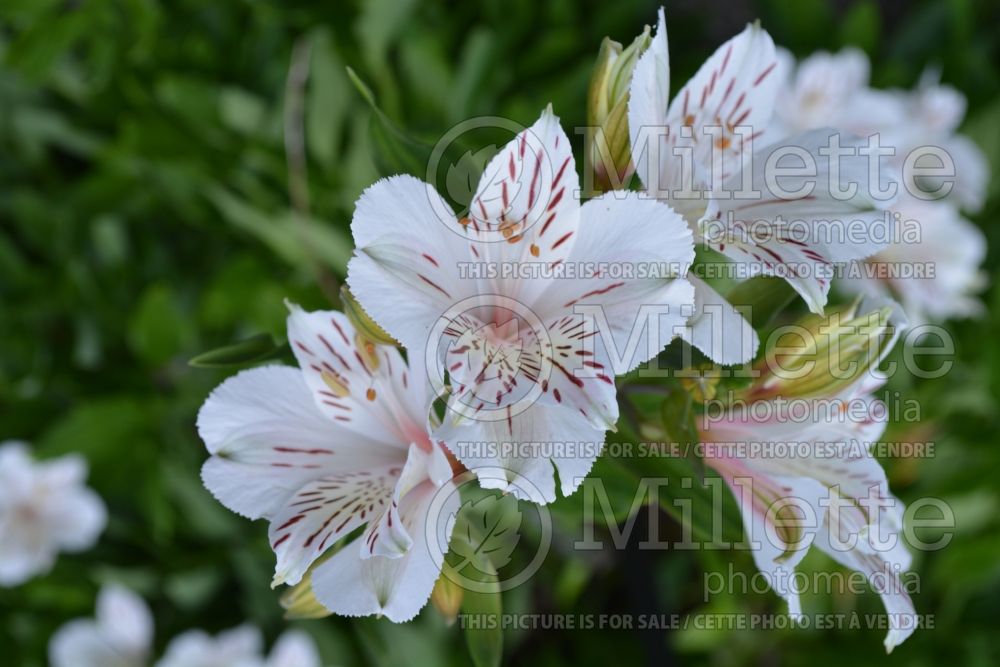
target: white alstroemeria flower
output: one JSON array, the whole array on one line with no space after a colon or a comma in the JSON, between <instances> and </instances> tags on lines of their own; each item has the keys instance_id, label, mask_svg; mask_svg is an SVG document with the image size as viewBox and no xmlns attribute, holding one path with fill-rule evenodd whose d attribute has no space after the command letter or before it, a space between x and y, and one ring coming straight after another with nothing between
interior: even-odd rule
<instances>
[{"instance_id":1,"label":"white alstroemeria flower","mask_svg":"<svg viewBox=\"0 0 1000 667\"><path fill-rule=\"evenodd\" d=\"M52 460L36 462L32 460L27 445L21 442L9 441L0 445L0 586L16 586L37 575L48 572L54 564L60 551L77 552L93 547L108 521L105 506L99 497L84 485L88 467L82 457L71 455Z\"/></svg>"},{"instance_id":2,"label":"white alstroemeria flower","mask_svg":"<svg viewBox=\"0 0 1000 667\"><path fill-rule=\"evenodd\" d=\"M940 188L941 180L924 177L914 182L914 174L905 172L914 165L906 165L907 156L920 147L932 147L948 154L955 165L953 186L948 196L969 211L978 211L984 202L989 179L989 165L981 149L957 131L965 115L966 99L958 90L938 82L937 74L928 70L914 90L886 90L871 88L868 82L868 60L864 53L856 49L846 48L835 54L819 52L801 61L796 68L792 55L783 55L783 84L779 93L774 125L768 131L769 136L801 132L824 127L833 127L865 138L878 134L880 145L894 149L894 155L887 159L887 166L895 171L894 177L904 183L932 192ZM916 165L934 168L942 165L938 156L917 160Z\"/></svg>"},{"instance_id":3,"label":"white alstroemeria flower","mask_svg":"<svg viewBox=\"0 0 1000 667\"><path fill-rule=\"evenodd\" d=\"M50 667L144 667L149 664L154 632L153 619L149 609L142 598L126 588L110 584L101 589L97 601L95 618L73 620L61 627L52 638L49 645ZM200 630L189 631L172 640L157 667L320 667L321 661L314 642L310 636L300 631L287 631L280 637L267 658L262 657L262 639L259 630L251 626L242 626L212 637Z\"/></svg>"},{"instance_id":4,"label":"white alstroemeria flower","mask_svg":"<svg viewBox=\"0 0 1000 667\"><path fill-rule=\"evenodd\" d=\"M245 625L221 633L214 637L201 630L190 630L171 640L163 657L156 663L156 667L264 667L261 656L263 645L261 634L257 628Z\"/></svg>"},{"instance_id":5,"label":"white alstroemeria flower","mask_svg":"<svg viewBox=\"0 0 1000 667\"><path fill-rule=\"evenodd\" d=\"M904 223L919 225L919 238L896 242L866 261L853 265L839 284L851 292L894 297L900 301L909 320L915 324L958 317L970 317L982 313L982 304L975 294L986 286L986 277L981 269L986 253L986 240L983 231L962 216L951 201L925 201L905 196L893 209Z\"/></svg>"},{"instance_id":6,"label":"white alstroemeria flower","mask_svg":"<svg viewBox=\"0 0 1000 667\"><path fill-rule=\"evenodd\" d=\"M311 571L316 598L332 612L352 616L382 614L399 623L413 618L427 602L439 572L451 525L432 523L439 544L428 545L424 528L430 502L441 485L451 485L452 470L443 448L427 431L431 397L418 355L411 355L408 364L394 347L373 346L358 336L346 317L340 312L305 312L293 305L288 320L288 338L302 369L271 365L244 371L222 383L207 399L198 416L198 430L212 455L201 472L206 487L228 508L251 519L266 518L270 521L269 540L277 558L274 584L296 584L317 559L353 530L364 527L363 534ZM451 492L445 512L455 512L459 494Z\"/></svg>"},{"instance_id":7,"label":"white alstroemeria flower","mask_svg":"<svg viewBox=\"0 0 1000 667\"><path fill-rule=\"evenodd\" d=\"M95 619L75 619L61 627L52 638L49 645L49 656L51 667L143 667L148 664L149 655L153 639L153 620L149 610L142 598L126 588L116 585L102 587L97 599Z\"/></svg>"},{"instance_id":8,"label":"white alstroemeria flower","mask_svg":"<svg viewBox=\"0 0 1000 667\"><path fill-rule=\"evenodd\" d=\"M664 14L661 8L656 35L634 70L630 94L629 125L633 159L646 190L684 214L698 241L736 263L740 279L760 275L781 275L805 300L813 312L822 313L830 286L831 265L869 256L886 244L888 223L874 198L864 193L868 182L866 157L840 158L837 172L820 152L833 130L790 137L758 150L752 146L770 126L779 86L778 57L769 34L754 24L721 46L677 94L669 98L669 58ZM759 341L750 324L727 301L703 282L695 279L697 307L684 337L720 364L747 362L755 354ZM815 175L781 180L779 190L768 177L779 167L803 166L802 155L808 155L816 167ZM836 191L850 183L859 184L851 197L839 197ZM834 227L854 227L852 235ZM745 193L748 185L755 196Z\"/></svg>"},{"instance_id":9,"label":"white alstroemeria flower","mask_svg":"<svg viewBox=\"0 0 1000 667\"><path fill-rule=\"evenodd\" d=\"M314 641L309 635L302 631L286 631L277 641L265 663L265 667L320 667L321 660Z\"/></svg>"},{"instance_id":10,"label":"white alstroemeria flower","mask_svg":"<svg viewBox=\"0 0 1000 667\"><path fill-rule=\"evenodd\" d=\"M884 431L888 413L885 404L871 396L887 379L877 368L906 326L898 307L893 305L892 335L868 361L870 365L845 387L826 394L810 394L800 397L774 397L767 381L761 382L757 401L753 391L720 414L706 415L699 429L705 461L723 477L737 500L755 563L774 590L788 602L790 615L797 617L802 613L792 574L813 545L844 566L864 574L882 599L888 615L890 628L884 643L888 652L907 638L916 627L916 612L900 576L910 567L911 557L901 539L903 504L890 493L885 473L870 449ZM882 336L875 329L862 335Z\"/></svg>"},{"instance_id":11,"label":"white alstroemeria flower","mask_svg":"<svg viewBox=\"0 0 1000 667\"><path fill-rule=\"evenodd\" d=\"M769 136L782 137L819 128L830 127L852 131L851 125L854 120L855 102L859 94L868 87L870 67L867 55L859 49L848 47L835 54L820 50L796 65L794 56L785 49L777 49L779 64L777 76L782 85L778 90L772 125L767 130ZM885 121L892 122L899 119L895 109L888 109L881 104L870 110L871 114L886 114Z\"/></svg>"},{"instance_id":12,"label":"white alstroemeria flower","mask_svg":"<svg viewBox=\"0 0 1000 667\"><path fill-rule=\"evenodd\" d=\"M466 217L459 218L433 187L410 176L396 176L375 183L359 199L351 227L357 248L348 268L349 287L367 313L414 355L427 351L428 369L440 388L447 370L452 393L440 435L462 464L477 473L483 486L505 490L535 501L548 502L556 498L554 472L558 472L562 494L571 494L590 469L618 415L614 377L653 357L674 337L690 313L693 289L682 277L693 258L692 236L681 218L667 206L634 193L610 193L580 205L579 182L568 138L549 109L534 124L505 146L486 167ZM538 450L528 453L523 444L538 444Z\"/></svg>"},{"instance_id":13,"label":"white alstroemeria flower","mask_svg":"<svg viewBox=\"0 0 1000 667\"><path fill-rule=\"evenodd\" d=\"M220 633L215 638L200 630L189 631L172 640L168 646L164 656L155 667L320 667L321 661L314 642L306 633L299 631L287 631L279 638L268 657L262 657L263 641L259 630L251 626L243 626Z\"/></svg>"},{"instance_id":14,"label":"white alstroemeria flower","mask_svg":"<svg viewBox=\"0 0 1000 667\"><path fill-rule=\"evenodd\" d=\"M919 190L935 193L944 185L946 179L915 175L907 170L906 158L915 149L929 146L946 153L954 164L954 178L947 178L952 187L945 197L956 202L963 209L973 212L979 211L985 201L990 175L989 164L983 151L970 139L956 131L964 118L967 104L965 96L954 88L940 84L936 73L929 71L923 75L919 84L913 91L885 91L886 95L895 97L906 112L902 122L891 128L878 127L875 131L884 132L889 138L885 143L896 148L896 162L901 172L901 179ZM942 164L936 155L916 161L919 166L936 167Z\"/></svg>"}]
</instances>

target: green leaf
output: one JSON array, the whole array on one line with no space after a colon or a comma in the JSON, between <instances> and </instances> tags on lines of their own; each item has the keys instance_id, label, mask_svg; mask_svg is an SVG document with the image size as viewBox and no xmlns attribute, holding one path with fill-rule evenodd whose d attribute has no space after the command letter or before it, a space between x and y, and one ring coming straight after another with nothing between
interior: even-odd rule
<instances>
[{"instance_id":1,"label":"green leaf","mask_svg":"<svg viewBox=\"0 0 1000 667\"><path fill-rule=\"evenodd\" d=\"M380 173L385 176L404 173L424 178L431 151L431 147L407 134L380 109L371 90L350 67L347 67L348 76L355 87L372 109L372 117L369 127L372 143L373 159Z\"/></svg>"},{"instance_id":2,"label":"green leaf","mask_svg":"<svg viewBox=\"0 0 1000 667\"><path fill-rule=\"evenodd\" d=\"M461 574L467 574L464 569L478 566L484 556L489 562L491 571L496 571L508 564L520 537L518 531L522 518L516 499L513 495L500 496L489 493L478 500L465 503L460 511L455 531L459 537L453 545L453 551L462 559L456 567Z\"/></svg>"},{"instance_id":3,"label":"green leaf","mask_svg":"<svg viewBox=\"0 0 1000 667\"><path fill-rule=\"evenodd\" d=\"M763 328L795 298L795 292L785 280L775 277L758 276L740 283L731 289L726 295L726 299L738 309L745 307L741 312L748 318L755 329Z\"/></svg>"},{"instance_id":4,"label":"green leaf","mask_svg":"<svg viewBox=\"0 0 1000 667\"><path fill-rule=\"evenodd\" d=\"M488 592L465 591L462 608L462 612L468 617L479 617L484 621L476 628L469 623L465 629L465 637L469 652L476 667L496 667L500 665L503 651L503 634L499 622L502 612L502 597L497 583L497 590Z\"/></svg>"},{"instance_id":5,"label":"green leaf","mask_svg":"<svg viewBox=\"0 0 1000 667\"><path fill-rule=\"evenodd\" d=\"M235 87L226 87L221 90L219 96L219 111L222 121L231 129L242 134L251 135L260 130L266 114L266 108L261 98L241 88Z\"/></svg>"},{"instance_id":6,"label":"green leaf","mask_svg":"<svg viewBox=\"0 0 1000 667\"><path fill-rule=\"evenodd\" d=\"M451 550L443 566L443 575L459 583L465 578L479 583L475 590L465 589L461 608L465 621L464 633L470 655L476 667L497 667L502 660L503 635L499 620L502 613L502 597L494 557L507 561L517 541L517 531L521 518L514 496L487 495L475 502L467 503L459 514L459 525L456 525L451 544Z\"/></svg>"},{"instance_id":7,"label":"green leaf","mask_svg":"<svg viewBox=\"0 0 1000 667\"><path fill-rule=\"evenodd\" d=\"M259 334L230 345L225 346L201 353L189 361L190 366L202 368L227 368L243 366L276 356L284 348L275 343L272 337L268 334Z\"/></svg>"},{"instance_id":8,"label":"green leaf","mask_svg":"<svg viewBox=\"0 0 1000 667\"><path fill-rule=\"evenodd\" d=\"M853 5L845 15L840 26L840 44L845 45L855 45L863 49L870 54L874 52L878 45L880 20L878 6L870 0L863 0Z\"/></svg>"},{"instance_id":9,"label":"green leaf","mask_svg":"<svg viewBox=\"0 0 1000 667\"><path fill-rule=\"evenodd\" d=\"M324 30L314 37L308 93L306 104L306 135L309 151L316 160L328 168L334 167L340 152L340 135L350 104L348 80L344 73L344 67L328 32Z\"/></svg>"},{"instance_id":10,"label":"green leaf","mask_svg":"<svg viewBox=\"0 0 1000 667\"><path fill-rule=\"evenodd\" d=\"M188 321L181 309L173 290L165 284L155 284L146 289L130 321L128 330L130 346L136 355L152 365L157 365L165 363L181 350L190 337Z\"/></svg>"},{"instance_id":11,"label":"green leaf","mask_svg":"<svg viewBox=\"0 0 1000 667\"><path fill-rule=\"evenodd\" d=\"M342 273L351 254L351 245L345 234L330 224L313 217L305 217L288 210L272 216L261 211L246 201L220 187L211 187L207 195L233 226L253 236L266 245L277 255L293 266L308 266L317 261Z\"/></svg>"},{"instance_id":12,"label":"green leaf","mask_svg":"<svg viewBox=\"0 0 1000 667\"><path fill-rule=\"evenodd\" d=\"M685 448L698 442L699 436L695 424L691 394L676 387L668 393L661 406L661 415L663 427L669 442L675 443Z\"/></svg>"}]
</instances>

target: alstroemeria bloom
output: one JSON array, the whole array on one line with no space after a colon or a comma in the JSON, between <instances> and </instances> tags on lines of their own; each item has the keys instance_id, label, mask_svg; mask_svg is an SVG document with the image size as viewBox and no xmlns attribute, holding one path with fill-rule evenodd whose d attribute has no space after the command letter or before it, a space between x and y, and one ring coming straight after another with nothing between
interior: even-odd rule
<instances>
[{"instance_id":1,"label":"alstroemeria bloom","mask_svg":"<svg viewBox=\"0 0 1000 667\"><path fill-rule=\"evenodd\" d=\"M869 256L888 242L887 222L880 203L866 193L868 174L865 156L840 157L835 168L822 151L833 131L801 134L756 150L754 143L770 125L780 80L774 73L778 60L770 35L754 24L721 46L671 100L669 93L669 58L664 14L661 8L656 35L634 70L630 94L629 125L633 162L646 190L684 214L698 241L736 264L736 278L758 275L781 275L805 300L813 312L822 313L830 286L831 265ZM692 279L696 288L696 309L685 338L719 363L732 364L753 358L759 342L750 324L724 298L699 279ZM848 183L856 185L852 195L841 194Z\"/></svg>"},{"instance_id":2,"label":"alstroemeria bloom","mask_svg":"<svg viewBox=\"0 0 1000 667\"><path fill-rule=\"evenodd\" d=\"M885 473L869 448L882 435L887 419L887 407L870 394L886 381L876 366L892 346L904 324L895 321L892 336L856 378L835 392L775 397L766 380L758 383L768 397L754 400L754 389L719 414L706 413L699 428L706 463L719 473L731 489L742 512L744 526L755 563L772 588L788 602L790 614L797 617L802 613L793 572L813 545L847 568L863 573L881 597L889 618L889 631L884 641L887 652L907 638L916 627L916 614L902 577L912 561L901 539L903 505L891 495ZM882 335L876 327L860 336Z\"/></svg>"},{"instance_id":3,"label":"alstroemeria bloom","mask_svg":"<svg viewBox=\"0 0 1000 667\"><path fill-rule=\"evenodd\" d=\"M86 550L94 545L107 522L106 508L100 498L83 484L87 475L87 465L81 456L70 455L52 460L37 462L32 460L27 445L20 442L8 441L0 445L0 586L15 586L51 569L60 551L75 552Z\"/></svg>"},{"instance_id":4,"label":"alstroemeria bloom","mask_svg":"<svg viewBox=\"0 0 1000 667\"><path fill-rule=\"evenodd\" d=\"M116 585L109 585L101 589L97 599L95 619L76 619L61 627L52 638L49 645L49 659L52 667L142 667L147 664L153 641L153 618L142 598L126 588Z\"/></svg>"},{"instance_id":5,"label":"alstroemeria bloom","mask_svg":"<svg viewBox=\"0 0 1000 667\"><path fill-rule=\"evenodd\" d=\"M351 227L357 248L348 268L349 288L370 316L414 355L426 353L428 370L439 388L448 372L451 393L440 435L459 460L478 475L482 485L545 503L556 498L554 472L558 472L562 494L571 494L590 469L618 415L614 378L656 355L680 330L690 312L693 288L682 278L693 257L692 236L680 216L663 204L634 193L610 193L580 205L579 181L568 139L555 116L547 109L533 126L520 133L488 163L465 217L458 217L432 186L405 175L378 181L359 198ZM539 446L536 452L525 452L524 443Z\"/></svg>"},{"instance_id":6,"label":"alstroemeria bloom","mask_svg":"<svg viewBox=\"0 0 1000 667\"><path fill-rule=\"evenodd\" d=\"M288 631L279 638L268 657L262 657L263 641L259 630L251 626L243 626L220 633L215 638L200 630L188 631L172 640L166 650L164 657L157 663L155 667L320 667L321 660L311 637L300 631Z\"/></svg>"},{"instance_id":7,"label":"alstroemeria bloom","mask_svg":"<svg viewBox=\"0 0 1000 667\"><path fill-rule=\"evenodd\" d=\"M76 619L62 626L49 642L49 656L51 667L144 667L149 665L154 633L153 619L149 609L142 598L126 588L116 585L103 587L98 595L95 619ZM249 626L242 626L212 637L200 630L190 630L172 640L157 667L320 667L321 661L313 639L301 631L287 631L279 638L268 657L262 655L263 642L259 629Z\"/></svg>"},{"instance_id":8,"label":"alstroemeria bloom","mask_svg":"<svg viewBox=\"0 0 1000 667\"><path fill-rule=\"evenodd\" d=\"M859 50L847 48L835 54L819 52L801 61L796 68L793 57L786 53L782 56L781 79L775 122L768 134L801 132L822 127L832 127L864 137L878 134L881 146L893 149L893 155L887 157L887 166L896 172L893 177L913 188L936 192L944 185L944 177L932 177L913 168L934 169L946 164L942 158L951 159L954 169L948 196L964 209L978 211L984 202L989 181L989 165L981 149L957 130L965 115L966 98L953 87L940 84L933 72L926 73L914 90L876 89L869 86L867 56ZM907 165L907 160L928 148L933 152Z\"/></svg>"},{"instance_id":9,"label":"alstroemeria bloom","mask_svg":"<svg viewBox=\"0 0 1000 667\"><path fill-rule=\"evenodd\" d=\"M899 299L909 319L915 324L957 317L969 317L982 313L982 304L974 294L985 287L987 280L981 267L986 255L986 240L982 230L963 217L951 201L924 201L911 197L905 197L893 207L904 224L916 225L914 238L894 243L874 256L849 268L839 285L847 290L870 295L892 296ZM908 273L919 268L920 274Z\"/></svg>"},{"instance_id":10,"label":"alstroemeria bloom","mask_svg":"<svg viewBox=\"0 0 1000 667\"><path fill-rule=\"evenodd\" d=\"M411 619L426 604L438 575L450 525L433 523L438 545L428 545L425 530L428 508L440 486L451 484L452 471L443 448L427 431L431 397L419 358L412 355L408 364L394 347L375 346L358 336L346 317L340 312L305 312L293 305L288 320L288 338L301 367L266 366L244 371L222 383L207 399L198 416L198 430L212 455L201 472L206 487L228 508L251 519L266 518L270 522L269 541L277 557L274 585L297 583L317 559L351 532L364 526L363 535L311 570L313 589L318 600L332 612L352 616L383 614L397 623ZM459 495L451 492L445 512L453 511Z\"/></svg>"}]
</instances>

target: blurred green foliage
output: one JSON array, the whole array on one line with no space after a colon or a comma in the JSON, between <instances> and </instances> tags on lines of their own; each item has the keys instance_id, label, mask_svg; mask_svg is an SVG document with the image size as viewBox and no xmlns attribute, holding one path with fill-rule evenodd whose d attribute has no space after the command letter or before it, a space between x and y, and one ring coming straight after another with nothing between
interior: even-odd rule
<instances>
[{"instance_id":1,"label":"blurred green foliage","mask_svg":"<svg viewBox=\"0 0 1000 667\"><path fill-rule=\"evenodd\" d=\"M196 354L265 333L283 341L285 297L312 309L333 305L351 247L348 227L354 200L385 166L372 155L384 121L429 145L457 122L476 115L499 115L527 124L550 101L567 128L584 125L587 82L602 37L626 42L655 19L656 2L489 0L480 4L383 0L326 3L174 0L4 0L0 10L0 437L31 440L42 457L79 450L91 464L90 481L112 510L108 530L95 550L61 559L51 575L0 593L0 663L41 667L50 633L71 617L90 616L99 583L120 580L145 595L156 615L158 645L188 627L222 630L249 619L274 638L286 626L269 578L273 563L263 524L252 524L222 509L202 487L197 474L205 453L194 429L194 415L205 396L229 371L188 366ZM916 632L886 663L990 665L1000 661L995 620L1000 614L997 427L1000 405L1000 292L990 289L986 319L955 324L959 361L948 377L927 383L897 376L889 389L920 400L924 422L896 427L888 438L936 441L935 459L886 461L893 487L904 500L930 496L948 499L958 514L958 533L947 550L918 555L918 611L934 614L936 629ZM744 5L717 1L669 3L673 86L678 87L719 44L757 16L780 44L799 54L856 43L872 56L877 86L911 86L928 65L969 96L968 132L987 149L995 173L1000 173L1000 8L988 0L871 1L770 0ZM582 493L555 504L556 533L549 558L531 583L504 594L505 612L612 613L781 612L782 604L774 594L721 595L704 602L702 572L754 569L746 552L579 551ZM506 632L506 664L633 664L661 655L690 664L834 664L881 659L881 631L818 630L534 631ZM411 625L337 619L298 623L315 636L328 664L461 665L469 661L462 634L429 609ZM623 516L631 504L641 472L634 462L603 457L595 470ZM876 595L805 599L810 610L882 612ZM998 179L979 221L997 249ZM348 66L367 84L385 117L373 124L371 107L348 77ZM999 263L992 249L986 269L993 279ZM674 526L666 515L652 509L653 519ZM806 567L833 567L817 556Z\"/></svg>"}]
</instances>

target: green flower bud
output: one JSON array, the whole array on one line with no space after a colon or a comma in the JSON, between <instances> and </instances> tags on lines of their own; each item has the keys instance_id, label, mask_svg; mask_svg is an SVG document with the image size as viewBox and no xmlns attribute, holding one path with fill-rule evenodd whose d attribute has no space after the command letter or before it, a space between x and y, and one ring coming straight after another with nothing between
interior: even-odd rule
<instances>
[{"instance_id":1,"label":"green flower bud","mask_svg":"<svg viewBox=\"0 0 1000 667\"><path fill-rule=\"evenodd\" d=\"M464 589L450 577L447 572L443 572L437 581L432 591L431 602L449 626L454 624L462 605L464 598ZM450 570L451 566L446 561L443 565L444 570Z\"/></svg>"},{"instance_id":2,"label":"green flower bud","mask_svg":"<svg viewBox=\"0 0 1000 667\"><path fill-rule=\"evenodd\" d=\"M592 196L609 190L624 188L634 171L631 160L627 110L632 72L639 58L651 42L650 27L646 26L643 32L626 48L609 38L603 39L588 91L588 124L585 149L586 171L584 186Z\"/></svg>"},{"instance_id":3,"label":"green flower bud","mask_svg":"<svg viewBox=\"0 0 1000 667\"><path fill-rule=\"evenodd\" d=\"M394 346L398 343L388 334L365 312L346 286L342 286L340 292L344 312L361 337L373 343ZM359 345L359 349L365 349L364 345Z\"/></svg>"},{"instance_id":4,"label":"green flower bud","mask_svg":"<svg viewBox=\"0 0 1000 667\"><path fill-rule=\"evenodd\" d=\"M872 373L888 353L906 324L898 305L888 300L882 300L875 303L856 302L850 306L832 311L827 316L809 315L798 323L776 329L762 359L756 366L761 375L745 392L745 397L755 400L777 397L806 397L835 395L851 385L865 374Z\"/></svg>"},{"instance_id":5,"label":"green flower bud","mask_svg":"<svg viewBox=\"0 0 1000 667\"><path fill-rule=\"evenodd\" d=\"M279 601L280 605L286 610L285 618L289 620L320 619L333 614L317 600L313 591L311 579L313 570L319 565L327 560L332 554L332 550L328 555L326 554L311 565L309 569L299 582L282 595Z\"/></svg>"}]
</instances>

